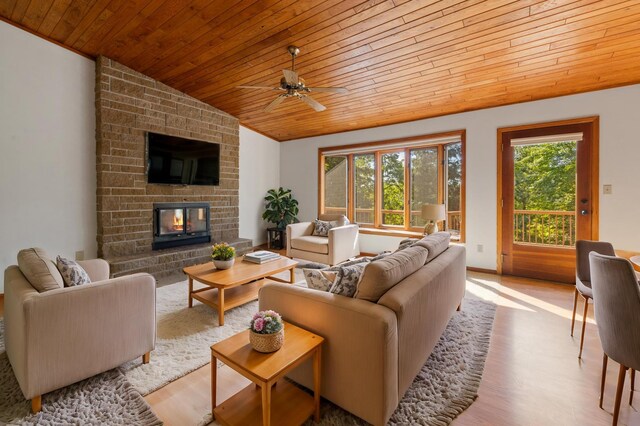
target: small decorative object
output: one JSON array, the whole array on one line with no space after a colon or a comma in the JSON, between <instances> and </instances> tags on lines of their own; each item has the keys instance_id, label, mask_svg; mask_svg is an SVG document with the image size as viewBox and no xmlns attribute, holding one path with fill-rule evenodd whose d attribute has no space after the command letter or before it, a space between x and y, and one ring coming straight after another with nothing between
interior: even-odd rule
<instances>
[{"instance_id":1,"label":"small decorative object","mask_svg":"<svg viewBox=\"0 0 640 426\"><path fill-rule=\"evenodd\" d=\"M211 256L214 264L217 269L228 269L232 267L234 263L235 259L235 249L227 244L223 242L212 246L212 252Z\"/></svg>"},{"instance_id":2,"label":"small decorative object","mask_svg":"<svg viewBox=\"0 0 640 426\"><path fill-rule=\"evenodd\" d=\"M423 204L422 207L421 218L428 222L425 225L424 234L429 235L439 231L438 230L437 221L441 221L446 219L446 212L444 204Z\"/></svg>"},{"instance_id":3,"label":"small decorative object","mask_svg":"<svg viewBox=\"0 0 640 426\"><path fill-rule=\"evenodd\" d=\"M274 352L281 348L284 342L284 323L280 315L274 311L270 310L257 312L253 317L250 324L250 330L249 339L253 349L259 352L266 353Z\"/></svg>"},{"instance_id":4,"label":"small decorative object","mask_svg":"<svg viewBox=\"0 0 640 426\"><path fill-rule=\"evenodd\" d=\"M288 224L298 222L297 215L299 211L298 205L298 201L292 197L291 190L281 188L268 190L267 195L265 198L266 204L266 208L262 216L263 219L267 221L276 224L277 229L285 229Z\"/></svg>"}]
</instances>

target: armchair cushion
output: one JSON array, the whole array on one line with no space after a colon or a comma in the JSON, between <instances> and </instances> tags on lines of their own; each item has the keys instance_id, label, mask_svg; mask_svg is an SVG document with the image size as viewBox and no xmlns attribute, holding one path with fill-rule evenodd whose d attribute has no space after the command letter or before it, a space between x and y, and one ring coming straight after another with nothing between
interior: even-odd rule
<instances>
[{"instance_id":1,"label":"armchair cushion","mask_svg":"<svg viewBox=\"0 0 640 426\"><path fill-rule=\"evenodd\" d=\"M80 285L91 283L89 276L85 270L76 262L72 260L57 256L56 261L56 265L63 278L66 287L70 287Z\"/></svg>"},{"instance_id":2,"label":"armchair cushion","mask_svg":"<svg viewBox=\"0 0 640 426\"><path fill-rule=\"evenodd\" d=\"M39 248L22 249L18 254L17 259L19 269L32 286L39 292L44 292L57 289L64 287L64 282L60 273L43 249Z\"/></svg>"},{"instance_id":3,"label":"armchair cushion","mask_svg":"<svg viewBox=\"0 0 640 426\"><path fill-rule=\"evenodd\" d=\"M325 254L329 254L329 241L327 237L311 236L306 235L291 239L291 247L295 249L311 252Z\"/></svg>"}]
</instances>

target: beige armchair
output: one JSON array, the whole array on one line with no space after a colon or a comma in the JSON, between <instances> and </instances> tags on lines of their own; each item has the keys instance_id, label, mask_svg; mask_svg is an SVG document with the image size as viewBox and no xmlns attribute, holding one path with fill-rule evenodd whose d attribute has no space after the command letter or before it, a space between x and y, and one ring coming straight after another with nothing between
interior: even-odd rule
<instances>
[{"instance_id":1,"label":"beige armchair","mask_svg":"<svg viewBox=\"0 0 640 426\"><path fill-rule=\"evenodd\" d=\"M312 235L314 228L314 222L303 222L287 225L287 256L331 265L337 264L360 254L358 238L358 226L354 224L349 224L345 216L341 215L320 215L318 219L326 221L338 221L338 226L329 230L328 237L316 236Z\"/></svg>"},{"instance_id":2,"label":"beige armchair","mask_svg":"<svg viewBox=\"0 0 640 426\"><path fill-rule=\"evenodd\" d=\"M97 259L78 262L86 271L93 283L72 287L62 287L39 293L27 279L18 266L8 266L4 276L5 291L4 310L6 352L25 399L31 399L33 412L41 409L41 395L116 367L139 356L145 363L149 362L149 353L154 349L156 337L155 299L156 287L155 279L151 275L143 273L113 279L109 279L109 264L104 260Z\"/></svg>"}]
</instances>

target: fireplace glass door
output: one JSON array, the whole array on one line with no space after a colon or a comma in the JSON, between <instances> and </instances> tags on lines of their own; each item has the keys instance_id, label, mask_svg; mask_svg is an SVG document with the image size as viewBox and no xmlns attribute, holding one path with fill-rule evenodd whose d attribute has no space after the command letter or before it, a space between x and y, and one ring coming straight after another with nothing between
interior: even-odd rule
<instances>
[{"instance_id":1,"label":"fireplace glass door","mask_svg":"<svg viewBox=\"0 0 640 426\"><path fill-rule=\"evenodd\" d=\"M186 232L189 233L207 231L207 214L205 208L186 208L187 214L187 225Z\"/></svg>"},{"instance_id":2,"label":"fireplace glass door","mask_svg":"<svg viewBox=\"0 0 640 426\"><path fill-rule=\"evenodd\" d=\"M159 232L160 236L165 235L182 234L184 231L184 210L181 208L177 209L161 209L159 213L160 217L160 221Z\"/></svg>"}]
</instances>

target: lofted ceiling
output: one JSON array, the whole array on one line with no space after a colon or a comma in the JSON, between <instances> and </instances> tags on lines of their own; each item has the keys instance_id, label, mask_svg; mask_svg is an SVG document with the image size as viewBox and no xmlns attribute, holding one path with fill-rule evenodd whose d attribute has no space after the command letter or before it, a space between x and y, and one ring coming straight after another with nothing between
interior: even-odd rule
<instances>
[{"instance_id":1,"label":"lofted ceiling","mask_svg":"<svg viewBox=\"0 0 640 426\"><path fill-rule=\"evenodd\" d=\"M280 141L395 123L471 110L636 83L640 82L640 1L558 0L368 0L128 0L0 0L0 16L37 34L93 57L103 54L239 118L242 124ZM291 59L285 48L292 43L302 48L295 68L310 86L344 86L350 94L313 93L313 97L329 108L317 113L299 101L288 100L271 113L261 111L279 92L234 89L238 85L277 85Z\"/></svg>"}]
</instances>

